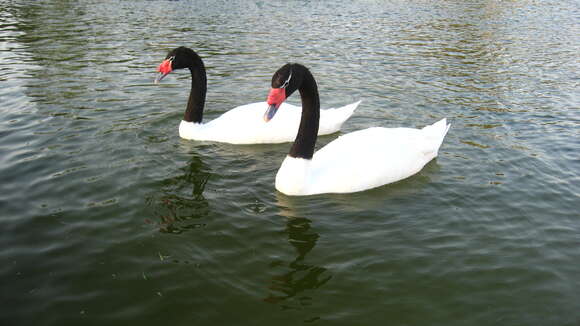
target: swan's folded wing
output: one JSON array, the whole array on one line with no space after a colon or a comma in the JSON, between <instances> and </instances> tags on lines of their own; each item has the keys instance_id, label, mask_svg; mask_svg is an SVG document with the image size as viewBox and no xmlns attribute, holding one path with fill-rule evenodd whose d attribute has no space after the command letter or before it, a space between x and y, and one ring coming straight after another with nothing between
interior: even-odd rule
<instances>
[{"instance_id":1,"label":"swan's folded wing","mask_svg":"<svg viewBox=\"0 0 580 326\"><path fill-rule=\"evenodd\" d=\"M376 187L406 178L418 172L432 157L423 155L423 138L420 130L407 128L370 128L348 134L340 137L315 153L312 162L312 167L310 177L312 190L316 193L333 192L338 193L359 191Z\"/></svg>"}]
</instances>

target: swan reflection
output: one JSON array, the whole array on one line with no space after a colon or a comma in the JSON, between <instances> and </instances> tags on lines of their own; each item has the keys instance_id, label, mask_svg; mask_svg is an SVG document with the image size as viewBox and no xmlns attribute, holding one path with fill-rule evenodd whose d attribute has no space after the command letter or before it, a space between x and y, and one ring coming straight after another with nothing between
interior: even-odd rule
<instances>
[{"instance_id":1,"label":"swan reflection","mask_svg":"<svg viewBox=\"0 0 580 326\"><path fill-rule=\"evenodd\" d=\"M281 210L279 214L288 219L284 230L288 237L288 242L296 251L296 256L293 260L286 262L275 261L270 264L272 268L284 270L271 277L268 287L270 291L269 295L263 299L265 302L277 304L280 303L284 309L295 309L300 308L291 305L290 300L297 300L298 306L305 306L310 305L312 298L304 293L312 290L316 290L328 282L332 277L326 268L307 262L306 255L312 251L316 244L320 235L313 230L311 220L307 218L297 216L296 212L285 202L288 198L278 193L278 206Z\"/></svg>"},{"instance_id":2,"label":"swan reflection","mask_svg":"<svg viewBox=\"0 0 580 326\"><path fill-rule=\"evenodd\" d=\"M200 157L194 154L190 160L187 166L181 169L184 173L164 180L163 179L160 193L154 194L147 198L147 205L153 207L155 216L158 221L156 223L161 233L171 233L178 234L188 230L202 227L206 225L198 220L208 215L209 211L209 204L203 194L206 185L211 175L209 167L203 163Z\"/></svg>"}]
</instances>

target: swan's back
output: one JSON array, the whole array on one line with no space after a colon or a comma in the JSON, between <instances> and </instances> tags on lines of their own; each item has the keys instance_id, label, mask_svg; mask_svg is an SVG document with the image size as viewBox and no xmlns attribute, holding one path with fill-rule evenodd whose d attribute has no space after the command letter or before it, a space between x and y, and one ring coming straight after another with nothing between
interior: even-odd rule
<instances>
[{"instance_id":1,"label":"swan's back","mask_svg":"<svg viewBox=\"0 0 580 326\"><path fill-rule=\"evenodd\" d=\"M180 126L180 137L188 139L207 140L238 144L282 143L294 140L300 123L301 113L301 107L286 103L282 103L275 118L268 122L264 122L263 115L267 107L267 102L258 102L237 107L224 113L219 117L204 124L197 124L182 122ZM338 108L321 110L319 135L325 135L339 131L345 121L349 118L361 101Z\"/></svg>"},{"instance_id":2,"label":"swan's back","mask_svg":"<svg viewBox=\"0 0 580 326\"><path fill-rule=\"evenodd\" d=\"M449 127L444 119L423 129L401 128L370 128L347 134L336 139L315 153L305 176L304 194L331 193L344 193L360 191L373 188L404 179L418 172L431 160L436 156Z\"/></svg>"}]
</instances>

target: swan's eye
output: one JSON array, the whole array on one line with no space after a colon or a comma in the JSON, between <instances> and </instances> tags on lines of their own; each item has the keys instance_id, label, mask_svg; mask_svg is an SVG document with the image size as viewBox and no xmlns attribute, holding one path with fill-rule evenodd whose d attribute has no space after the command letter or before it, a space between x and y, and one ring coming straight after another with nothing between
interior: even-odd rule
<instances>
[{"instance_id":1,"label":"swan's eye","mask_svg":"<svg viewBox=\"0 0 580 326\"><path fill-rule=\"evenodd\" d=\"M290 74L287 80L285 81L284 82L279 88L283 88L284 89L288 86L290 81L292 77L292 71L291 69Z\"/></svg>"}]
</instances>

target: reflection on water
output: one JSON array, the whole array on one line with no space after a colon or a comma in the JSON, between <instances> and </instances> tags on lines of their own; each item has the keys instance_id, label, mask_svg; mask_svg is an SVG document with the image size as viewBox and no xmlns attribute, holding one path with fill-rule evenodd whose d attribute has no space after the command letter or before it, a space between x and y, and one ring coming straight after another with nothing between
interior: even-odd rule
<instances>
[{"instance_id":1,"label":"reflection on water","mask_svg":"<svg viewBox=\"0 0 580 326\"><path fill-rule=\"evenodd\" d=\"M210 169L206 166L198 155L194 154L189 162L189 165L182 169L184 174L166 179L161 182L161 193L152 195L146 198L147 205L153 207L155 217L157 221L155 223L159 228L160 232L165 233L173 233L178 234L188 230L202 227L206 224L198 221L202 218L208 215L210 209L209 204L203 194L206 185L211 175ZM147 219L146 223L153 223L151 220Z\"/></svg>"},{"instance_id":2,"label":"reflection on water","mask_svg":"<svg viewBox=\"0 0 580 326\"><path fill-rule=\"evenodd\" d=\"M181 325L293 325L321 318L347 325L382 325L387 317L392 325L489 325L577 325L580 298L578 260L579 129L577 1L479 0L431 1L308 1L298 2L208 1L20 1L0 1L0 254L0 287L12 297L0 310L0 325L26 325L34 314L45 325L109 324L128 319L139 325L166 323ZM182 44L197 49L208 65L208 121L241 104L264 100L274 68L289 61L302 62L314 71L325 108L360 99L364 102L343 127L344 133L371 127L420 127L446 116L452 126L438 157L412 178L362 193L290 198L275 193L274 178L290 144L242 146L181 141L176 130L187 100L190 75L181 74L164 86L162 95L151 79L161 54ZM319 137L318 148L339 136Z\"/></svg>"},{"instance_id":3,"label":"reflection on water","mask_svg":"<svg viewBox=\"0 0 580 326\"><path fill-rule=\"evenodd\" d=\"M290 262L275 261L270 264L271 268L283 268L284 271L271 277L269 286L268 287L271 291L269 295L263 299L266 302L280 305L283 309L299 309L302 307L311 305L312 297L308 295L308 292L319 288L326 284L332 277L326 268L307 262L306 256L313 250L320 236L312 230L312 221L307 218L297 216L297 212L292 207L290 202L284 200L288 198L281 194L277 194L278 206L282 210L278 213L287 219L285 231L288 236L288 242L296 251L296 257Z\"/></svg>"},{"instance_id":4,"label":"reflection on water","mask_svg":"<svg viewBox=\"0 0 580 326\"><path fill-rule=\"evenodd\" d=\"M297 255L295 259L289 262L280 262L276 261L271 264L271 268L282 267L287 270L271 278L269 288L272 292L264 300L265 302L281 304L282 309L296 309L302 306L306 306L311 304L312 297L303 292L310 290L316 290L328 282L332 277L325 268L314 265L305 262L306 255L313 249L319 237L319 235L311 230L311 220L304 218L292 218L288 220L285 231L288 233L288 242L295 248ZM296 298L298 307L288 302L282 302L292 298Z\"/></svg>"}]
</instances>

